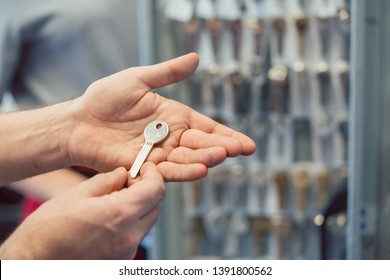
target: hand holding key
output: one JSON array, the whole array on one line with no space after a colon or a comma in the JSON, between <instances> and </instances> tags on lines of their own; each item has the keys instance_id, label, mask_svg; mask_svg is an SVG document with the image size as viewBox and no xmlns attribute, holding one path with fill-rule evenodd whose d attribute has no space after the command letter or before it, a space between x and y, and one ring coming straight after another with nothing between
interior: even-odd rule
<instances>
[{"instance_id":1,"label":"hand holding key","mask_svg":"<svg viewBox=\"0 0 390 280\"><path fill-rule=\"evenodd\" d=\"M229 157L252 154L255 150L255 143L245 135L216 122L185 105L170 99L165 98L151 90L184 80L190 76L195 70L199 61L197 55L193 53L166 62L150 66L131 68L102 79L92 84L83 96L75 100L70 105L72 109L76 108L79 124L77 130L72 134L69 142L71 162L75 164L87 166L103 172L119 166L123 166L129 169L133 164L144 140L144 128L151 122L157 120L164 120L169 126L169 136L164 142L153 148L146 159L155 163L166 181L192 181L205 176L209 167L215 166Z\"/></svg>"},{"instance_id":2,"label":"hand holding key","mask_svg":"<svg viewBox=\"0 0 390 280\"><path fill-rule=\"evenodd\" d=\"M39 109L1 115L0 133L3 139L0 143L0 185L17 180L71 165L83 165L102 172L122 167L129 169L133 164L142 142L144 129L151 121L164 120L169 126L169 138L154 147L147 157L148 163L143 166L138 182L131 182L123 168L107 174L100 174L47 204L38 211L0 247L0 258L88 258L132 258L140 241L149 230L157 219L161 200L165 195L164 179L174 181L195 180L207 174L207 168L222 162L227 156L250 155L255 151L255 144L250 138L202 115L185 105L158 95L150 90L181 81L193 73L198 63L198 55L192 54L153 66L128 69L97 81L91 85L83 96L73 100ZM29 236L39 236L39 242L30 242ZM43 230L40 226L43 222L49 226ZM158 122L154 129L160 128ZM132 187L123 188L126 184Z\"/></svg>"}]
</instances>

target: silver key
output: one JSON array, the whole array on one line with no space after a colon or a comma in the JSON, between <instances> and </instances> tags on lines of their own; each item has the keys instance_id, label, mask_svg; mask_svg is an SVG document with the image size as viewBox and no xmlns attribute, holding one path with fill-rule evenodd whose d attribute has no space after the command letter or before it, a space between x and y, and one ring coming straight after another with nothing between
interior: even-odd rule
<instances>
[{"instance_id":1,"label":"silver key","mask_svg":"<svg viewBox=\"0 0 390 280\"><path fill-rule=\"evenodd\" d=\"M135 178L140 170L142 165L145 161L150 152L154 145L160 143L166 139L169 133L169 128L166 122L160 120L156 120L147 125L144 131L145 142L143 144L141 150L137 156L136 159L129 172L130 172L131 178Z\"/></svg>"}]
</instances>

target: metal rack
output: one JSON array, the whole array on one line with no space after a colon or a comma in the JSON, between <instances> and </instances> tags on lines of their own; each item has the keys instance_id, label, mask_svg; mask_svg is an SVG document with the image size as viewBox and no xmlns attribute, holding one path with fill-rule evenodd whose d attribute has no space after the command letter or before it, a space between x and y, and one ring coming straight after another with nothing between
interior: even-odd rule
<instances>
[{"instance_id":1,"label":"metal rack","mask_svg":"<svg viewBox=\"0 0 390 280\"><path fill-rule=\"evenodd\" d=\"M258 142L258 152L254 157L231 159L211 170L208 177L193 184L169 184L163 212L153 234L152 258L161 259L224 258L315 259L323 257L321 246L322 230L330 244L328 250L330 258L387 258L389 250L379 242L387 242L390 231L388 223L378 223L376 219L388 220L389 211L384 211L389 203L387 178L383 168L388 162L386 147L388 131L380 120L386 119L388 79L388 68L380 63L381 59L388 59L385 46L390 37L386 33L388 4L384 1L344 1L340 0L292 1L265 0L259 1L166 0L162 1L139 1L142 13L140 25L149 27L139 49L145 50L144 63L155 63L193 50L199 53L201 60L198 70L188 82L162 89L160 93L188 104L199 111L246 133ZM349 198L342 206L343 210L325 220L323 209L344 186ZM375 99L369 97L365 92L370 92ZM223 2L223 6L217 7L218 2Z\"/></svg>"}]
</instances>

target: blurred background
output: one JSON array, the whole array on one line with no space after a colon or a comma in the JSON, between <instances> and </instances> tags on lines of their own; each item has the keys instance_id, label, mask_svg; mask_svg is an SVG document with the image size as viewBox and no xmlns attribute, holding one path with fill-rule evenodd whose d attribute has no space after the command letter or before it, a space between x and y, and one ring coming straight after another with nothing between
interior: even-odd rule
<instances>
[{"instance_id":1,"label":"blurred background","mask_svg":"<svg viewBox=\"0 0 390 280\"><path fill-rule=\"evenodd\" d=\"M387 126L390 103L390 57L388 53L390 37L390 2L381 0L189 0L131 1L114 1L123 8L127 21L121 34L131 42L125 52L107 49L123 56L128 66L153 64L193 51L200 55L200 66L187 81L157 90L160 94L184 103L224 124L243 132L257 141L256 155L226 160L223 164L211 169L208 176L201 180L189 183L169 183L160 220L142 243L146 259L390 259L390 178L386 169L390 164L390 131ZM19 223L25 193L10 187L2 188L0 218L3 238ZM3 111L14 110L16 105L11 93L3 95ZM100 25L93 30L99 36Z\"/></svg>"}]
</instances>

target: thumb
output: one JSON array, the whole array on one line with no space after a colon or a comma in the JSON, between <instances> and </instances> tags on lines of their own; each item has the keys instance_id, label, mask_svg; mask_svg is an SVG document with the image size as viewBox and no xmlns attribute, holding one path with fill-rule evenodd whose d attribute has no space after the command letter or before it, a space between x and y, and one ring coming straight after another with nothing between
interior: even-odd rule
<instances>
[{"instance_id":1,"label":"thumb","mask_svg":"<svg viewBox=\"0 0 390 280\"><path fill-rule=\"evenodd\" d=\"M135 74L140 80L144 82L147 87L147 91L169 85L173 83L179 82L187 78L195 71L197 67L199 62L199 56L195 53L190 53L161 63L149 66L137 67L137 70Z\"/></svg>"},{"instance_id":2,"label":"thumb","mask_svg":"<svg viewBox=\"0 0 390 280\"><path fill-rule=\"evenodd\" d=\"M102 173L98 174L79 185L81 192L90 197L94 197L101 196L112 193L112 192L117 191L123 188L127 182L128 174L127 170L123 167L120 167L108 173Z\"/></svg>"}]
</instances>

